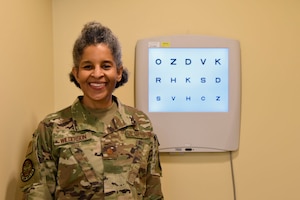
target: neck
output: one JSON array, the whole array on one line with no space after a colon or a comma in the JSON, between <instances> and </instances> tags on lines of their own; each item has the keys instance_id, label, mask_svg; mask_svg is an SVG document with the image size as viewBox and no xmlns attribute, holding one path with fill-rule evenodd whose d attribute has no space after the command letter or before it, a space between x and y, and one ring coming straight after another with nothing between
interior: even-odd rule
<instances>
[{"instance_id":1,"label":"neck","mask_svg":"<svg viewBox=\"0 0 300 200\"><path fill-rule=\"evenodd\" d=\"M82 101L83 105L90 109L94 109L95 110L100 109L104 109L109 108L112 104L113 100L112 102L112 97L105 99L97 101L95 100L91 100L85 97L83 97Z\"/></svg>"}]
</instances>

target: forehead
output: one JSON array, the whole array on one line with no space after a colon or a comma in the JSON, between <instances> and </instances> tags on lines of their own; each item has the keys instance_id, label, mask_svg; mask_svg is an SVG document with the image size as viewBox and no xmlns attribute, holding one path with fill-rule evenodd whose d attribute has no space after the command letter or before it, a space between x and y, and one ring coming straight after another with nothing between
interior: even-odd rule
<instances>
[{"instance_id":1,"label":"forehead","mask_svg":"<svg viewBox=\"0 0 300 200\"><path fill-rule=\"evenodd\" d=\"M99 44L94 44L86 46L83 50L83 54L95 52L103 52L101 51L108 53L112 53L111 50L107 44L101 43L97 43Z\"/></svg>"},{"instance_id":2,"label":"forehead","mask_svg":"<svg viewBox=\"0 0 300 200\"><path fill-rule=\"evenodd\" d=\"M101 44L91 45L90 45L84 48L81 60L90 59L99 59L104 58L109 59L113 59L112 51L110 49L107 44L99 43Z\"/></svg>"}]
</instances>

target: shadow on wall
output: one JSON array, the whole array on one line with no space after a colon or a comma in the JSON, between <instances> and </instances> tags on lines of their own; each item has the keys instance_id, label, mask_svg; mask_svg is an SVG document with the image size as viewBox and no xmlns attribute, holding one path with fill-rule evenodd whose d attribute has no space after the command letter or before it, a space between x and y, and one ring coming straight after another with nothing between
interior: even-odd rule
<instances>
[{"instance_id":1,"label":"shadow on wall","mask_svg":"<svg viewBox=\"0 0 300 200\"><path fill-rule=\"evenodd\" d=\"M19 183L17 179L15 178L17 177L11 177L8 183L6 190L5 200L21 200L22 198L22 194L20 190L19 189Z\"/></svg>"},{"instance_id":2,"label":"shadow on wall","mask_svg":"<svg viewBox=\"0 0 300 200\"><path fill-rule=\"evenodd\" d=\"M17 155L14 156L18 161L13 162L18 166L14 169L11 169L11 174L8 181L6 190L5 199L3 200L21 200L23 195L20 189L20 178L21 168L25 158L25 154L28 148L29 143L32 139L32 135L39 122L37 117L34 113L36 112L31 112L31 117L25 118L29 120L28 121L24 127L21 127L21 135L18 146L20 150L20 153L18 150Z\"/></svg>"},{"instance_id":3,"label":"shadow on wall","mask_svg":"<svg viewBox=\"0 0 300 200\"><path fill-rule=\"evenodd\" d=\"M177 153L167 153L163 152L165 153L160 153L161 161L165 163L180 163L187 164L212 163L226 163L230 161L230 153L228 152L197 152ZM232 152L232 158L234 159L238 157L239 151L236 151Z\"/></svg>"}]
</instances>

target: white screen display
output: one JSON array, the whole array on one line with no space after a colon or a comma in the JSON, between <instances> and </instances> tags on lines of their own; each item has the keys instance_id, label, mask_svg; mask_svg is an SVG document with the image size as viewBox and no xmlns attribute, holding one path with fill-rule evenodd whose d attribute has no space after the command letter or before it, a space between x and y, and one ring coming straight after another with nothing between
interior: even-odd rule
<instances>
[{"instance_id":1,"label":"white screen display","mask_svg":"<svg viewBox=\"0 0 300 200\"><path fill-rule=\"evenodd\" d=\"M149 38L145 38L137 41L135 52L135 106L149 116L153 125L153 131L158 135L160 152L209 152L232 151L237 150L239 146L241 87L241 74L240 45L238 40L231 39L220 37L196 35L171 35L169 36L160 36Z\"/></svg>"},{"instance_id":2,"label":"white screen display","mask_svg":"<svg viewBox=\"0 0 300 200\"><path fill-rule=\"evenodd\" d=\"M229 73L229 52L228 48L149 48L148 89L149 93L148 98L148 111L151 112L228 112L229 96L229 83L228 79Z\"/></svg>"}]
</instances>

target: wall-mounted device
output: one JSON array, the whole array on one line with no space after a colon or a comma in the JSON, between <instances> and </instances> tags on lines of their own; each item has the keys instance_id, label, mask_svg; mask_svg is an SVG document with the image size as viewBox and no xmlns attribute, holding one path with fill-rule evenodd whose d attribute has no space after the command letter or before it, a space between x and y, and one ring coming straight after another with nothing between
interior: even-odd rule
<instances>
[{"instance_id":1,"label":"wall-mounted device","mask_svg":"<svg viewBox=\"0 0 300 200\"><path fill-rule=\"evenodd\" d=\"M240 46L238 40L216 37L193 35L176 35L174 36L165 36L142 39L137 42L136 47L135 74L135 106L146 113L150 118L154 128L154 132L158 135L161 152L211 152L234 151L238 149L239 145L240 119L240 88L241 83L240 78L241 71L240 60Z\"/></svg>"}]
</instances>

